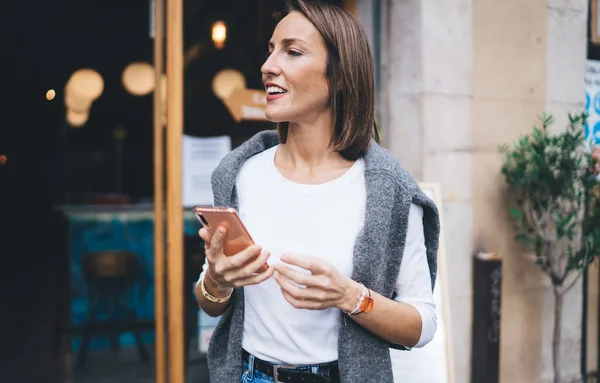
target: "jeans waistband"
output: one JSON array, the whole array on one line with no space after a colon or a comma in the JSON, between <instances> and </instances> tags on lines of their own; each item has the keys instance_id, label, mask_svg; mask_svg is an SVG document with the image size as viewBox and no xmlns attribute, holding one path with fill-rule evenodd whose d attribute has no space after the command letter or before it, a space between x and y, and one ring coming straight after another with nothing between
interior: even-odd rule
<instances>
[{"instance_id":1,"label":"jeans waistband","mask_svg":"<svg viewBox=\"0 0 600 383\"><path fill-rule=\"evenodd\" d=\"M313 382L317 383L324 382L339 382L339 371L337 361L319 364L303 365L299 365L279 364L265 361L252 355L243 349L243 360L247 362L250 368L249 374L254 374L254 371L259 371L264 374L273 377L275 382L282 381L293 383L294 382Z\"/></svg>"}]
</instances>

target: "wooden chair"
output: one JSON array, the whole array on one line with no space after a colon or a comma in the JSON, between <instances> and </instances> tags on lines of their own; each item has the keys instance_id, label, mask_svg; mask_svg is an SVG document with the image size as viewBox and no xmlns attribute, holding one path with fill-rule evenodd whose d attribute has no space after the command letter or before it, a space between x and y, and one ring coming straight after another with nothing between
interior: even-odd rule
<instances>
[{"instance_id":1,"label":"wooden chair","mask_svg":"<svg viewBox=\"0 0 600 383\"><path fill-rule=\"evenodd\" d=\"M146 363L149 359L149 354L143 342L137 316L134 308L130 307L126 300L127 294L131 292L136 283L136 278L138 274L138 256L132 252L117 250L109 250L88 253L83 255L82 264L83 273L86 281L88 296L88 304L87 319L83 329L83 337L77 360L77 366L82 367L85 363L90 342L93 335L104 335L109 337L111 346L116 353L119 349L119 335L124 332L131 332L134 336L140 359ZM106 319L99 322L98 317L101 307L105 307Z\"/></svg>"}]
</instances>

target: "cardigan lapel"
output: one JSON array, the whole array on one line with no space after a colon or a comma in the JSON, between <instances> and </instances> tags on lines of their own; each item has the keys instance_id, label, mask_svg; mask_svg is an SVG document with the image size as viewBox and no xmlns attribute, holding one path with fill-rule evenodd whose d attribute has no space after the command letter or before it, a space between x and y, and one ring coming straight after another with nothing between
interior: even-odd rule
<instances>
[{"instance_id":1,"label":"cardigan lapel","mask_svg":"<svg viewBox=\"0 0 600 383\"><path fill-rule=\"evenodd\" d=\"M213 192L215 200L215 204L226 202L229 204L236 202L232 197L234 193L236 178L242 166L247 159L280 143L279 142L277 132L273 130L267 130L259 133L234 150L227 156L223 160L218 166L212 179ZM380 164L385 156L385 152L373 139L370 146L364 157L365 163L365 172L380 169Z\"/></svg>"},{"instance_id":2,"label":"cardigan lapel","mask_svg":"<svg viewBox=\"0 0 600 383\"><path fill-rule=\"evenodd\" d=\"M244 162L250 157L278 144L277 132L271 130L267 130L259 133L235 149L227 156L221 162L213 174L212 179L212 186L215 206L225 206L238 208L238 202L235 187L237 176Z\"/></svg>"}]
</instances>

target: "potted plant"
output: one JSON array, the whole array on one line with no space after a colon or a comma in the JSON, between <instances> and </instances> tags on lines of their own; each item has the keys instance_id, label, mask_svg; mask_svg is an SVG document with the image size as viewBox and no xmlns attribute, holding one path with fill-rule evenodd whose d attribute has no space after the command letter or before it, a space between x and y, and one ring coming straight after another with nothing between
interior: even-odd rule
<instances>
[{"instance_id":1,"label":"potted plant","mask_svg":"<svg viewBox=\"0 0 600 383\"><path fill-rule=\"evenodd\" d=\"M523 135L511 145L500 146L503 162L501 170L507 184L513 206L509 210L516 234L515 238L524 245L534 261L549 278L553 288L555 307L554 313L553 352L554 383L561 382L560 346L563 304L564 296L590 264L600 253L600 149L591 147L585 140L584 131L587 115L583 113L579 115L569 115L569 126L555 135L548 131L554 117L544 114L541 118L541 127L534 126L532 133Z\"/></svg>"}]
</instances>

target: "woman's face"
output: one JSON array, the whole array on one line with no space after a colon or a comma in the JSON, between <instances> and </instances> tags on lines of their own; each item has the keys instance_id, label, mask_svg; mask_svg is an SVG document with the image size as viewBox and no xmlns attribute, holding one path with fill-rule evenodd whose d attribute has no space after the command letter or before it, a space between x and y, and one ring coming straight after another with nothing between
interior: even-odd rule
<instances>
[{"instance_id":1,"label":"woman's face","mask_svg":"<svg viewBox=\"0 0 600 383\"><path fill-rule=\"evenodd\" d=\"M298 12L292 12L279 22L269 43L269 55L261 69L263 82L267 93L266 117L270 120L276 122L311 122L318 118L325 113L330 113L328 105L328 86L325 74L327 59L327 52L321 36L311 22Z\"/></svg>"}]
</instances>

